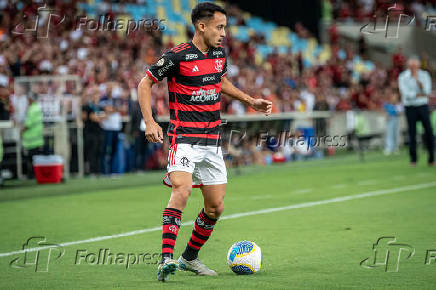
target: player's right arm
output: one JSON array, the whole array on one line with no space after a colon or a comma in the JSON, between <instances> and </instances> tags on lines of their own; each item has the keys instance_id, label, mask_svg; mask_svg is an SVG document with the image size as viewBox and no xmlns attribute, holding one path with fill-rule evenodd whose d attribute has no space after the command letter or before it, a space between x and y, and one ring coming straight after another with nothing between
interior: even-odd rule
<instances>
[{"instance_id":1,"label":"player's right arm","mask_svg":"<svg viewBox=\"0 0 436 290\"><path fill-rule=\"evenodd\" d=\"M146 75L140 82L138 86L138 99L141 110L145 124L145 133L146 139L150 142L158 142L163 143L163 133L162 129L155 121L152 116L151 101L151 89L154 82L150 76Z\"/></svg>"},{"instance_id":2,"label":"player's right arm","mask_svg":"<svg viewBox=\"0 0 436 290\"><path fill-rule=\"evenodd\" d=\"M141 81L138 86L138 99L141 109L144 121L146 126L145 133L147 140L151 142L158 142L163 143L163 139L164 137L162 129L155 121L152 116L151 101L151 89L153 84L163 80L164 78L173 76L178 70L178 60L176 54L170 50L162 56L158 61L147 70L147 74Z\"/></svg>"}]
</instances>

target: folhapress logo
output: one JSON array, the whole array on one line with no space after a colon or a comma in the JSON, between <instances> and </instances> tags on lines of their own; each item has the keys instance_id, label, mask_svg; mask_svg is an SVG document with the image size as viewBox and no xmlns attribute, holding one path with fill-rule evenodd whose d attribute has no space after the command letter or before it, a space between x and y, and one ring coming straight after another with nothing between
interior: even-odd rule
<instances>
[{"instance_id":1,"label":"folhapress logo","mask_svg":"<svg viewBox=\"0 0 436 290\"><path fill-rule=\"evenodd\" d=\"M24 243L22 248L24 252L23 256L14 258L10 263L10 266L14 268L33 268L35 272L48 272L49 263L60 258L64 255L64 248L57 244L53 244L47 243L45 237L40 236L38 237L31 237Z\"/></svg>"},{"instance_id":2,"label":"folhapress logo","mask_svg":"<svg viewBox=\"0 0 436 290\"><path fill-rule=\"evenodd\" d=\"M201 89L197 91L194 91L190 100L191 101L201 102L210 101L214 101L218 99L219 95L219 93L215 93L215 89L212 89L206 90Z\"/></svg>"},{"instance_id":3,"label":"folhapress logo","mask_svg":"<svg viewBox=\"0 0 436 290\"><path fill-rule=\"evenodd\" d=\"M399 272L399 267L400 261L405 261L414 256L415 250L412 246L402 243L397 243L395 237L380 237L373 246L373 254L369 257L360 262L360 265L365 268L374 268L381 267L385 269L385 272Z\"/></svg>"}]
</instances>

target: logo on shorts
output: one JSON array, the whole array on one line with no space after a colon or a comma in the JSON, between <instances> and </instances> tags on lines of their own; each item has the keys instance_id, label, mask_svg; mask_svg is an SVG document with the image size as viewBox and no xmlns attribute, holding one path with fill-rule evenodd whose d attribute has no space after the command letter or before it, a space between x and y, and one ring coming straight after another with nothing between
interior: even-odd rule
<instances>
[{"instance_id":1,"label":"logo on shorts","mask_svg":"<svg viewBox=\"0 0 436 290\"><path fill-rule=\"evenodd\" d=\"M188 167L189 165L189 159L186 157L182 157L180 161L182 165Z\"/></svg>"}]
</instances>

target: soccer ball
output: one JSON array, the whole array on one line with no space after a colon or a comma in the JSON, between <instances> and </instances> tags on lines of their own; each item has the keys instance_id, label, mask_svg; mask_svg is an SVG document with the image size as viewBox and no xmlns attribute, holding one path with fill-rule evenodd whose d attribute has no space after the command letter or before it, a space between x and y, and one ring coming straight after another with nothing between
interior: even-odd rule
<instances>
[{"instance_id":1,"label":"soccer ball","mask_svg":"<svg viewBox=\"0 0 436 290\"><path fill-rule=\"evenodd\" d=\"M228 252L227 257L227 261L229 266L234 273L239 274L252 274L257 272L261 269L262 261L262 255L261 250L259 246L253 242L247 241L244 240L236 243L231 246Z\"/></svg>"}]
</instances>

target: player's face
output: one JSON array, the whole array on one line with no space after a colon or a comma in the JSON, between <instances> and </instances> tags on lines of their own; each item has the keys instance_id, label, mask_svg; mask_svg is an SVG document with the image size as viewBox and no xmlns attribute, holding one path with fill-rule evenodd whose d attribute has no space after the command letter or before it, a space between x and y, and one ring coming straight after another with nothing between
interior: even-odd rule
<instances>
[{"instance_id":1,"label":"player's face","mask_svg":"<svg viewBox=\"0 0 436 290\"><path fill-rule=\"evenodd\" d=\"M219 12L215 12L214 17L207 22L204 27L204 37L207 44L211 47L217 47L222 44L223 41L226 35L225 30L226 25L227 23L226 19L226 15L223 14Z\"/></svg>"}]
</instances>

